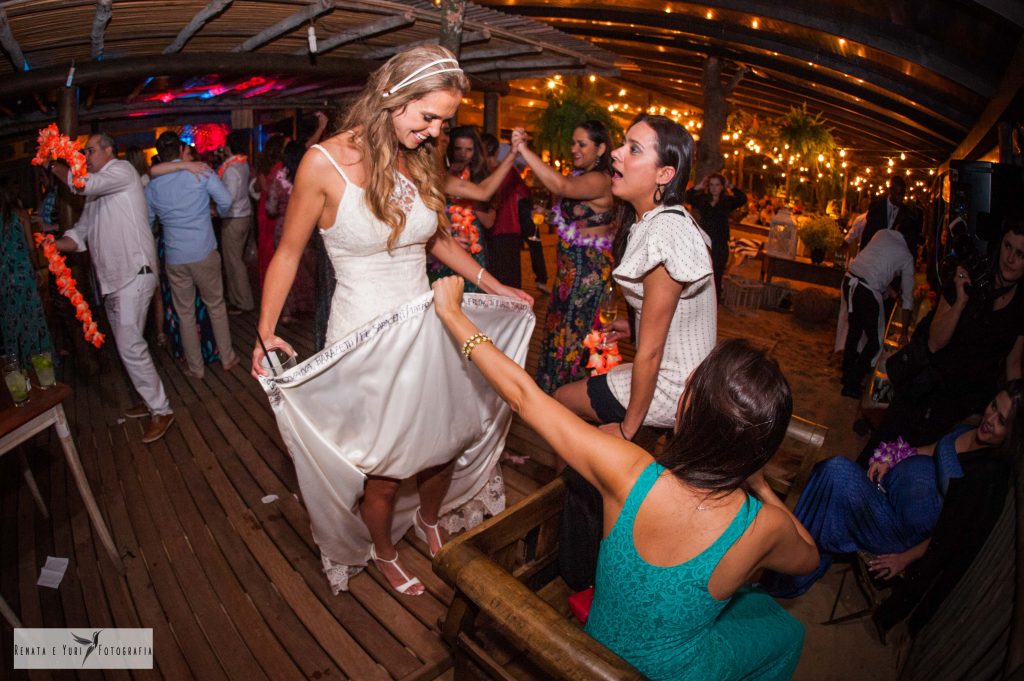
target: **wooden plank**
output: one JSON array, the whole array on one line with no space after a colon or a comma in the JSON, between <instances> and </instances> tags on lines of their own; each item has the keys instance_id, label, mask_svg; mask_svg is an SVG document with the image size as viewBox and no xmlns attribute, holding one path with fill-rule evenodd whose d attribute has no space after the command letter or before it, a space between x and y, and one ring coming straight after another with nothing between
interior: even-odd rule
<instances>
[{"instance_id":1,"label":"wooden plank","mask_svg":"<svg viewBox=\"0 0 1024 681\"><path fill-rule=\"evenodd\" d=\"M192 677L192 673L155 592L154 584L140 550L128 511L125 494L115 494L108 497L107 507L109 522L113 536L117 537L119 547L124 550L123 557L126 568L125 578L129 596L137 613L137 625L153 628L154 644L154 668L166 679L183 681ZM99 471L105 484L112 488L118 484L118 468L110 454L112 441L108 439L106 443L108 456L99 457ZM81 452L84 444L91 447L91 437L77 441ZM119 437L116 441L121 447L125 441L123 428L119 428Z\"/></svg>"},{"instance_id":2,"label":"wooden plank","mask_svg":"<svg viewBox=\"0 0 1024 681\"><path fill-rule=\"evenodd\" d=\"M192 453L237 532L258 560L269 578L290 606L342 670L354 678L383 679L387 676L337 622L316 597L290 564L285 560L271 541L253 512L239 498L233 485L209 449L200 449ZM183 413L183 427L194 427L194 421Z\"/></svg>"},{"instance_id":3,"label":"wooden plank","mask_svg":"<svg viewBox=\"0 0 1024 681\"><path fill-rule=\"evenodd\" d=\"M182 649L187 652L185 658L193 673L205 679L224 679L228 678L210 644L196 625L195 617L189 607L189 602L178 583L170 563L170 558L161 541L154 519L150 514L142 483L138 476L129 443L124 437L124 433L115 429L110 432L114 437L112 444L117 468L122 480L122 488L133 527L137 536L139 555L144 562L153 589L162 606L175 638ZM155 652L162 646L171 643L154 638Z\"/></svg>"},{"instance_id":4,"label":"wooden plank","mask_svg":"<svg viewBox=\"0 0 1024 681\"><path fill-rule=\"evenodd\" d=\"M282 644L302 670L302 674L308 679L318 676L341 675L340 671L309 634L287 604L267 580L257 561L232 527L216 497L190 453L198 448L205 447L196 430L191 426L190 417L182 414L183 421L189 419L189 426L179 428L186 447L171 447L170 452L210 532L223 553L229 557L230 567L244 586L247 594Z\"/></svg>"},{"instance_id":5,"label":"wooden plank","mask_svg":"<svg viewBox=\"0 0 1024 681\"><path fill-rule=\"evenodd\" d=\"M41 487L48 498L47 504L51 514L51 527L54 555L61 556L69 556L74 551L70 525L68 521L68 496L70 492L65 474L66 469L63 457L58 455L59 443L55 437L50 442L50 449L48 457L49 469L48 484ZM74 579L64 579L59 590L62 601L65 621L68 626L79 626L88 622L80 580ZM30 463L38 459L30 456Z\"/></svg>"},{"instance_id":6,"label":"wooden plank","mask_svg":"<svg viewBox=\"0 0 1024 681\"><path fill-rule=\"evenodd\" d=\"M129 444L149 510L182 590L203 631L229 677L241 681L251 681L267 678L264 672L255 662L241 637L226 614L219 600L218 591L209 581L200 564L180 519L183 504L166 489L163 481L156 471L155 455L166 456L165 444L162 440L149 448L132 439Z\"/></svg>"},{"instance_id":7,"label":"wooden plank","mask_svg":"<svg viewBox=\"0 0 1024 681\"><path fill-rule=\"evenodd\" d=\"M212 590L235 630L243 634L241 640L264 673L271 679L298 679L304 677L277 640L233 573L227 559L213 540L180 473L179 466L192 466L195 462L184 458L172 462L171 451L188 451L179 429L171 432L153 448L157 453L152 459L169 498L174 500L175 516L184 531L185 538L209 581ZM214 512L221 511L219 504L215 504Z\"/></svg>"}]
</instances>

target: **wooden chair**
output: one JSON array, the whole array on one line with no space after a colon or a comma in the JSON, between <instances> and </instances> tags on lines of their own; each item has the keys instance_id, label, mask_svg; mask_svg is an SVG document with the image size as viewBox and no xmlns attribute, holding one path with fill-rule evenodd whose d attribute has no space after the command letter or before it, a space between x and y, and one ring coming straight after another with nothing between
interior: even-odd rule
<instances>
[{"instance_id":1,"label":"wooden chair","mask_svg":"<svg viewBox=\"0 0 1024 681\"><path fill-rule=\"evenodd\" d=\"M559 525L566 488L561 478L557 478L499 515L448 542L434 560L434 571L456 590L443 623L441 634L454 651L455 680L483 679L512 680L546 678L578 681L626 681L645 678L623 660L583 632L570 614L565 599L570 594L563 580L556 575ZM824 441L826 428L795 417L782 447L768 468L769 482L784 495L791 506L802 489ZM527 452L524 444L533 441L521 421L512 427L517 453L531 455L534 461L548 461L552 455L545 443L539 452Z\"/></svg>"}]
</instances>

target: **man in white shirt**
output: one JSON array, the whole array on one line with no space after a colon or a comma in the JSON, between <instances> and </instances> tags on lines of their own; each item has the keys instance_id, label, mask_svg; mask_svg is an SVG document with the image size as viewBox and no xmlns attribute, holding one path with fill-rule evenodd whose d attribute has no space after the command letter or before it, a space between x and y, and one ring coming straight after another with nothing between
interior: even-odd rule
<instances>
[{"instance_id":1,"label":"man in white shirt","mask_svg":"<svg viewBox=\"0 0 1024 681\"><path fill-rule=\"evenodd\" d=\"M147 443L160 439L174 421L174 415L143 335L147 312L157 284L158 263L154 238L149 226L147 205L139 175L129 162L116 159L113 139L104 134L90 136L84 151L89 174L81 190L71 184L70 170L64 163L51 163L50 170L74 192L87 196L80 220L55 243L64 252L89 251L118 352L135 388L145 403L128 409L126 415L133 418L152 416L142 440Z\"/></svg>"},{"instance_id":2,"label":"man in white shirt","mask_svg":"<svg viewBox=\"0 0 1024 681\"><path fill-rule=\"evenodd\" d=\"M243 153L248 147L248 135L241 131L234 131L228 135L226 145L229 155L218 170L218 175L232 197L232 205L222 222L221 247L226 278L226 296L229 306L228 311L233 314L254 309L255 305L247 270L243 260L245 246L252 227L252 208L249 195L249 185L250 171L247 157Z\"/></svg>"},{"instance_id":3,"label":"man in white shirt","mask_svg":"<svg viewBox=\"0 0 1024 681\"><path fill-rule=\"evenodd\" d=\"M857 398L861 397L862 383L882 345L883 319L883 295L896 276L900 276L900 296L905 334L913 305L914 267L917 235L911 229L912 222L902 222L896 229L879 230L851 264L843 284L843 302L848 314L848 327L842 365L842 396ZM863 347L858 349L863 334L865 341ZM908 339L902 338L901 345Z\"/></svg>"}]
</instances>

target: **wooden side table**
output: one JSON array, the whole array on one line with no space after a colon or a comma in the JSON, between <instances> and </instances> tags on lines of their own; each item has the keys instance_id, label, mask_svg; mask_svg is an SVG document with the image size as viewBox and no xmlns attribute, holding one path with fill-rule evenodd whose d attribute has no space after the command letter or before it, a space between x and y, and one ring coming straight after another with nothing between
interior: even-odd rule
<instances>
[{"instance_id":1,"label":"wooden side table","mask_svg":"<svg viewBox=\"0 0 1024 681\"><path fill-rule=\"evenodd\" d=\"M793 259L773 257L766 254L762 265L762 280L766 283L770 283L773 277L777 277L801 281L814 284L836 288L840 288L845 274L844 270L824 265L814 265L809 259L800 257Z\"/></svg>"},{"instance_id":2,"label":"wooden side table","mask_svg":"<svg viewBox=\"0 0 1024 681\"><path fill-rule=\"evenodd\" d=\"M5 389L0 395L0 457L37 434L52 426L56 429L71 473L84 503L92 525L113 564L120 574L125 574L124 565L114 545L111 534L97 505L69 429L62 404L71 394L71 390L66 384L58 384L45 390L36 387L31 390L30 399L21 406L14 406ZM0 612L14 626L20 626L11 621L14 612L0 598ZM43 503L41 497L35 489L33 493L38 505ZM25 479L32 480L30 471ZM34 487L34 481L30 481L30 487Z\"/></svg>"}]
</instances>

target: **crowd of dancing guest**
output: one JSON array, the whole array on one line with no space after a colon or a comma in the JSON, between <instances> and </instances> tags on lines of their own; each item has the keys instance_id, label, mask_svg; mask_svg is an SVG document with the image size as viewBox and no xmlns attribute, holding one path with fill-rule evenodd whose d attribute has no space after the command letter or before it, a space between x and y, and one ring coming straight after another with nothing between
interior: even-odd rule
<instances>
[{"instance_id":1,"label":"crowd of dancing guest","mask_svg":"<svg viewBox=\"0 0 1024 681\"><path fill-rule=\"evenodd\" d=\"M748 199L720 175L710 174L688 190L694 142L684 127L662 116L641 115L631 123L617 147L603 123L582 120L572 133L573 171L567 175L540 159L523 128L512 131L505 144L468 126L448 128L469 82L451 54L436 45L403 52L378 69L328 137L324 115L309 145L274 134L262 146L245 130L229 134L218 157L201 164L175 132L159 135L153 167L138 148L117 162L111 138L90 137L86 212L57 244L66 251L90 249L122 361L143 401L128 416L152 416L143 441L161 438L174 418L141 330L158 281L164 282L159 326L192 379L202 380L214 361L228 371L237 363L227 315L260 309L251 370L273 394L264 348L295 355L287 337L313 318L315 297L327 301L321 355L301 371L331 362L369 335L383 338L374 379L354 386L307 388L330 419L338 391L382 391L415 373L385 343L405 316L384 317L434 293L432 312L472 364L458 364L490 395L498 395L548 442L567 465L568 503L561 540L564 557L583 568L564 577L571 586L597 588L587 631L651 678L789 677L799 658L803 631L753 580L780 596L798 596L820 578L837 555L863 550L877 555L870 567L887 578L925 560L945 515L971 508L962 490L992 480L1021 454L1024 385L1020 378L1024 314L1017 284L1024 273L1024 226L1009 221L999 246L991 291L971 289L971 274L961 268L910 344L928 358L924 374L911 376L870 444L870 463L836 457L819 464L792 515L764 481L763 468L782 442L793 406L791 392L776 362L742 341L716 344L718 295L729 252L729 216ZM333 586L372 561L394 591L413 597L426 590L395 542L411 527L434 556L443 545L446 501L465 442L443 422L433 434L448 458L371 450L337 468L296 465L304 500L351 497L342 526L318 526L311 508L314 535ZM463 310L463 292L493 294L513 314L530 315L519 261L537 209L517 163L552 197L557 268L544 316L536 377L505 356ZM884 205L891 229L880 226L851 269L846 289L861 332L876 338L880 290L902 270L906 309L914 248L898 212ZM585 337L604 330L608 344L631 338L636 356L601 375L589 375ZM0 234L5 263L25 243L26 221L0 192ZM320 448L336 434L279 419L285 440L294 451ZM856 393L878 344L851 345L844 370L846 393ZM597 311L606 290L620 289L630 315L603 326ZM656 459L633 441L645 427L668 435L664 452ZM401 433L407 424L387 413L361 419L362 429ZM2 327L5 348L29 353L43 342ZM334 280L328 288L315 273L315 238ZM28 274L11 270L8 299L18 297ZM465 406L466 395L438 390L437 404ZM753 220L771 219L771 204L761 200L748 209ZM538 284L546 278L543 258L532 260ZM496 303L495 297L473 296L466 305ZM352 549L328 556L333 540ZM68 169L57 166L52 174L67 183ZM878 445L890 433L909 440ZM310 493L316 476L328 494ZM117 240L98 227L114 223ZM492 470L473 471L482 485Z\"/></svg>"}]
</instances>

